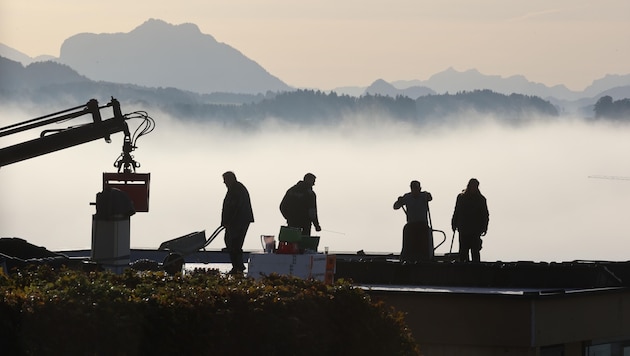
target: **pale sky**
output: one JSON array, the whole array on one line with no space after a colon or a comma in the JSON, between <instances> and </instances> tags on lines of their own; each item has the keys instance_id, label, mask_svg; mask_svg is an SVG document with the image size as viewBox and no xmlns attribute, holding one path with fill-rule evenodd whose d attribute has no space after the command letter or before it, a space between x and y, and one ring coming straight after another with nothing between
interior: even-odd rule
<instances>
[{"instance_id":1,"label":"pale sky","mask_svg":"<svg viewBox=\"0 0 630 356\"><path fill-rule=\"evenodd\" d=\"M367 86L377 79L389 81L418 79L423 80L450 67L460 71L477 68L483 74L504 76L523 75L530 80L548 85L565 84L569 89L581 90L606 74L630 74L630 0L579 1L571 0L432 0L389 0L385 1L331 0L229 0L182 0L178 2L159 0L61 1L39 0L0 0L0 42L32 57L44 54L58 56L63 40L77 33L106 33L129 32L151 18L160 19L172 24L195 23L202 32L233 47L291 86L327 89L343 86Z\"/></svg>"}]
</instances>

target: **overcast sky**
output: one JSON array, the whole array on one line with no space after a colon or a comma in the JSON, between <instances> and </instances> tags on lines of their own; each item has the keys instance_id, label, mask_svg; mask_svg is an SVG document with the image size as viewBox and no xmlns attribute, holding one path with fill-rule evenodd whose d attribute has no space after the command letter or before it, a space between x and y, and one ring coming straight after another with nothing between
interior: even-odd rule
<instances>
[{"instance_id":1,"label":"overcast sky","mask_svg":"<svg viewBox=\"0 0 630 356\"><path fill-rule=\"evenodd\" d=\"M330 89L341 86L365 86L380 78L389 81L419 79L423 80L450 67L462 71L475 68L485 74L502 76L523 75L530 80L548 85L563 84L574 90L580 90L607 74L630 74L630 0L575 1L571 0L444 0L440 1L408 0L367 1L349 0L229 0L183 0L178 2L158 0L62 1L38 0L1 0L0 5L0 42L33 57L44 54L58 56L63 40L77 33L106 33L129 32L150 18L160 19L172 24L195 23L203 32L237 49L291 86Z\"/></svg>"}]
</instances>

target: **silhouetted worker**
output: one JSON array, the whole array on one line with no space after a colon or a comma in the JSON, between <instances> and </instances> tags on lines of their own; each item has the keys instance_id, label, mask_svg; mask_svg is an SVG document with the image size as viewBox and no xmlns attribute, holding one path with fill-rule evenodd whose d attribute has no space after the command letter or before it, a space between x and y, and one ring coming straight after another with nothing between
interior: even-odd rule
<instances>
[{"instance_id":1,"label":"silhouetted worker","mask_svg":"<svg viewBox=\"0 0 630 356\"><path fill-rule=\"evenodd\" d=\"M310 236L311 232L311 223L317 232L322 231L319 223L317 210L316 195L312 188L315 184L316 177L311 173L306 173L303 179L287 190L280 204L280 210L287 223L288 227L302 228L302 235Z\"/></svg>"},{"instance_id":2,"label":"silhouetted worker","mask_svg":"<svg viewBox=\"0 0 630 356\"><path fill-rule=\"evenodd\" d=\"M467 262L471 260L474 262L480 262L480 251L482 248L482 241L481 236L485 236L487 231L489 220L489 214L486 199L481 193L479 189L479 181L473 177L469 181L465 190L457 196L454 212L452 218L451 224L453 232L459 230L459 260L463 262Z\"/></svg>"},{"instance_id":3,"label":"silhouetted worker","mask_svg":"<svg viewBox=\"0 0 630 356\"><path fill-rule=\"evenodd\" d=\"M393 207L396 211L402 207L406 214L406 218L407 222L403 229L403 237L402 250L400 256L401 261L406 262L428 261L432 258L433 252L433 243L429 226L429 218L428 220L429 209L428 202L432 200L432 195L428 192L421 190L421 185L419 181L415 180L410 182L410 192L400 196L394 204Z\"/></svg>"},{"instance_id":4,"label":"silhouetted worker","mask_svg":"<svg viewBox=\"0 0 630 356\"><path fill-rule=\"evenodd\" d=\"M243 260L243 251L242 249L247 231L251 222L254 222L253 213L249 193L245 186L239 182L233 172L229 171L223 174L223 179L226 186L227 190L223 203L221 221L221 226L225 227L225 238L226 248L229 254L232 265L232 270L228 273L233 274L240 274L246 269Z\"/></svg>"}]
</instances>

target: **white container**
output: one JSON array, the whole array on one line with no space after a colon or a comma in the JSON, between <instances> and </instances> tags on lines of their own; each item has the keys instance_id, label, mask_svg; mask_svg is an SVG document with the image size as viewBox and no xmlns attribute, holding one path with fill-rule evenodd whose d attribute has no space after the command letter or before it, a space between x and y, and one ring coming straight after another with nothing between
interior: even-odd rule
<instances>
[{"instance_id":1,"label":"white container","mask_svg":"<svg viewBox=\"0 0 630 356\"><path fill-rule=\"evenodd\" d=\"M100 264L106 269L118 274L122 273L124 269L129 266L130 258L130 218L111 220L102 220L98 219L93 214L92 225L92 238L91 259L95 262Z\"/></svg>"}]
</instances>

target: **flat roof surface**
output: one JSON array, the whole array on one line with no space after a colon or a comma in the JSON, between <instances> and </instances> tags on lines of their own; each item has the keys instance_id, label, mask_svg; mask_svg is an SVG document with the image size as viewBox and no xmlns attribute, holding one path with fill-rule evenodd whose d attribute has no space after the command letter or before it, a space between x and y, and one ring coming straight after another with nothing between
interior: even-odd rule
<instances>
[{"instance_id":1,"label":"flat roof surface","mask_svg":"<svg viewBox=\"0 0 630 356\"><path fill-rule=\"evenodd\" d=\"M359 284L358 286L365 290L388 292L401 292L424 293L444 293L459 294L506 295L527 296L540 295L554 295L593 292L617 290L625 289L625 287L582 288L570 289L546 288L507 288L485 287L478 287L438 286L395 285L373 284Z\"/></svg>"}]
</instances>

